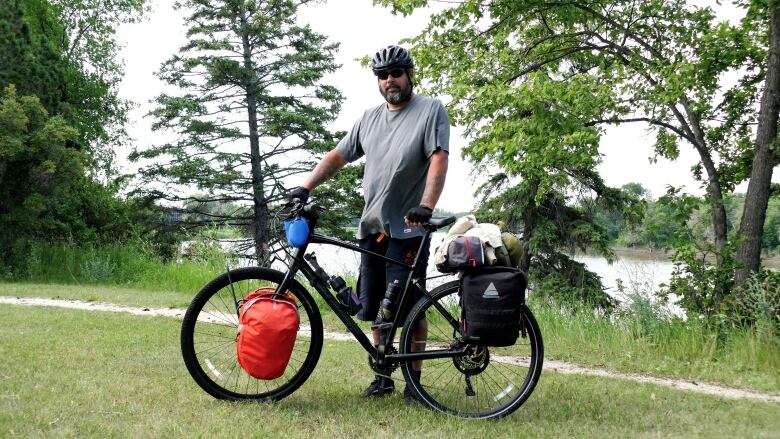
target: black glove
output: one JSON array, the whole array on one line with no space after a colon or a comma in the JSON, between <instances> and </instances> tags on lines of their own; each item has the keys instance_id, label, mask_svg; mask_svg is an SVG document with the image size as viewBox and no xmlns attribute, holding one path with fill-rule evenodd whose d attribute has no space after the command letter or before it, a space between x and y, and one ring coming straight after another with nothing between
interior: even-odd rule
<instances>
[{"instance_id":1,"label":"black glove","mask_svg":"<svg viewBox=\"0 0 780 439\"><path fill-rule=\"evenodd\" d=\"M295 199L302 203L306 203L308 201L310 192L309 190L301 186L299 186L289 191L287 195L289 200L292 201Z\"/></svg>"},{"instance_id":2,"label":"black glove","mask_svg":"<svg viewBox=\"0 0 780 439\"><path fill-rule=\"evenodd\" d=\"M406 219L411 223L425 223L431 218L433 211L431 208L421 205L420 206L411 208L406 215Z\"/></svg>"}]
</instances>

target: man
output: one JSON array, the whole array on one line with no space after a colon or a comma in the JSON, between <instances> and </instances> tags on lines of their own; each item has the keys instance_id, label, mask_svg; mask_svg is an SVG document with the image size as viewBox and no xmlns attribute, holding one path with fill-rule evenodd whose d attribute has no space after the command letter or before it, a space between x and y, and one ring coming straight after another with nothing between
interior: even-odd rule
<instances>
[{"instance_id":1,"label":"man","mask_svg":"<svg viewBox=\"0 0 780 439\"><path fill-rule=\"evenodd\" d=\"M309 176L303 185L289 192L290 198L308 199L309 192L332 176L346 164L365 156L366 160L363 183L365 204L358 232L361 247L410 264L414 261L424 232L421 226L429 220L443 189L448 165L449 133L448 115L440 101L415 94L413 90L414 70L413 59L404 48L392 45L377 51L370 66L377 77L379 90L386 102L367 110L337 147L326 155ZM374 320L388 283L398 280L401 285L405 284L410 271L362 254L358 290L363 307L357 318L368 321ZM377 376L370 386L363 392L364 396L383 396L394 392L394 383L389 377ZM415 331L416 346L423 346L427 337L427 321L422 321ZM428 251L427 244L421 260L427 267ZM373 333L374 344L379 344L379 331ZM419 376L421 366L418 362L414 367ZM405 399L411 398L408 388L404 392Z\"/></svg>"}]
</instances>

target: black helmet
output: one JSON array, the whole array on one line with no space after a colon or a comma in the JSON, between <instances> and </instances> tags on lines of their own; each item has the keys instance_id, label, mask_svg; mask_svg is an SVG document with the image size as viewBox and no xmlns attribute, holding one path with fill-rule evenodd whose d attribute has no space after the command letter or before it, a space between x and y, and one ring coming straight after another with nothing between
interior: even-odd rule
<instances>
[{"instance_id":1,"label":"black helmet","mask_svg":"<svg viewBox=\"0 0 780 439\"><path fill-rule=\"evenodd\" d=\"M408 51L400 46L390 45L385 48L380 49L375 55L371 63L371 67L374 73L396 67L399 67L405 69L410 69L414 67L414 62Z\"/></svg>"}]
</instances>

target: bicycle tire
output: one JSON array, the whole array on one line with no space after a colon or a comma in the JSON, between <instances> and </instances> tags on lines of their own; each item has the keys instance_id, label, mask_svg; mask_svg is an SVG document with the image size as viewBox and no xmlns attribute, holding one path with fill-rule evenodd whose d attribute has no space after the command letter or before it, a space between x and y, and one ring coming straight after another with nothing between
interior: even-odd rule
<instances>
[{"instance_id":1,"label":"bicycle tire","mask_svg":"<svg viewBox=\"0 0 780 439\"><path fill-rule=\"evenodd\" d=\"M537 322L530 309L523 304L521 316L524 328L518 341L514 346L500 348L469 345L473 355L456 358L443 358L423 361L420 377L413 373L413 364L409 362L402 364L403 375L419 402L434 410L462 417L473 418L496 418L511 414L525 402L534 390L542 371L543 361L543 345L541 332ZM425 350L447 348L459 337L459 329L444 318L439 310L433 306L435 301L444 307L456 321L460 318L459 281L453 281L438 287L430 292L431 298L424 297L417 302L404 323L400 340L400 353L411 353L412 335L417 324L424 316L428 322L428 333Z\"/></svg>"},{"instance_id":2,"label":"bicycle tire","mask_svg":"<svg viewBox=\"0 0 780 439\"><path fill-rule=\"evenodd\" d=\"M283 375L275 380L259 380L246 373L238 364L236 352L236 335L238 327L237 302L258 287L276 287L284 279L284 273L272 269L256 267L244 267L222 274L203 287L190 304L183 319L181 334L181 349L184 362L191 376L200 387L215 398L229 400L243 400L276 401L288 396L303 384L315 368L322 350L323 330L320 313L312 297L300 283L294 280L287 291L296 297L300 318L300 325L292 357Z\"/></svg>"}]
</instances>

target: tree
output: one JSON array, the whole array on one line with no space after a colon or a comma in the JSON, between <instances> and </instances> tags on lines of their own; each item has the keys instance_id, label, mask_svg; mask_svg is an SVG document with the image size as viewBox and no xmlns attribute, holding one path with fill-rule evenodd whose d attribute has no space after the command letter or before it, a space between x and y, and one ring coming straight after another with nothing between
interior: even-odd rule
<instances>
[{"instance_id":1,"label":"tree","mask_svg":"<svg viewBox=\"0 0 780 439\"><path fill-rule=\"evenodd\" d=\"M115 146L119 143L116 133L122 131L127 106L116 98L116 86L122 73L121 64L115 60L118 47L114 40L114 27L141 15L139 7L146 0L86 1L9 0L0 3L0 81L2 116L0 132L0 222L0 264L18 272L26 266L27 250L34 241L88 245L121 241L138 235L132 216L142 217L147 215L143 209L117 196L117 186L101 184L96 177L108 165ZM83 25L74 26L76 16L84 16ZM126 15L116 12L128 6ZM107 169L102 176L110 177Z\"/></svg>"},{"instance_id":2,"label":"tree","mask_svg":"<svg viewBox=\"0 0 780 439\"><path fill-rule=\"evenodd\" d=\"M738 235L743 238L736 249L736 258L740 263L735 274L735 285L740 286L745 284L750 275L759 271L760 265L761 247L768 203L771 192L771 179L773 170L780 162L780 157L776 152L778 128L778 114L780 114L780 2L771 1L747 1L742 4L748 8L748 15L744 21L747 28L752 30L761 39L768 38L765 62L750 67L756 67L765 75L765 83L758 113L758 124L752 152L752 162L744 209Z\"/></svg>"},{"instance_id":3,"label":"tree","mask_svg":"<svg viewBox=\"0 0 780 439\"><path fill-rule=\"evenodd\" d=\"M682 0L654 0L485 2L466 0L433 16L428 28L415 39L416 55L433 90L453 97L453 113L479 137L467 153L477 160L489 152L504 166L512 160L529 165L513 165L525 179L533 179L555 158L570 151L574 142L596 144L605 124L643 124L656 133L655 152L673 160L678 154L681 141L700 155L694 174L706 188L713 230L712 251L716 256L716 266L727 271L732 269L723 196L750 175L761 190L767 186L766 169L772 169L776 161L763 152L777 119L773 101L772 55L767 62L767 26L774 7L762 7L763 2L751 2L748 16L739 27L716 21L712 9L693 6ZM755 236L760 238L761 228L749 225L763 221L763 196L756 195L756 202L745 206L755 221L743 220L744 245L752 249ZM428 3L424 0L379 0L402 14ZM731 288L729 280L715 286L716 302L720 303ZM747 252L736 253L746 270L756 269ZM759 100L759 86L766 77L767 83L758 115L754 109ZM500 135L505 141L486 144L478 139ZM735 85L725 86L726 73L740 76ZM759 122L757 142L751 140L755 122ZM552 181L568 178L554 171ZM559 149L538 146L553 141ZM758 163L751 172L750 162Z\"/></svg>"},{"instance_id":4,"label":"tree","mask_svg":"<svg viewBox=\"0 0 780 439\"><path fill-rule=\"evenodd\" d=\"M4 249L0 258L0 265L14 265L14 258L23 258L25 247L30 240L41 240L49 243L61 241L94 243L100 240L117 239L130 233L130 226L123 203L115 199L111 192L85 175L86 156L83 152L68 147L69 142L78 137L78 132L67 124L61 115L50 116L36 96L18 97L13 86L8 86L0 97L0 248Z\"/></svg>"},{"instance_id":5,"label":"tree","mask_svg":"<svg viewBox=\"0 0 780 439\"><path fill-rule=\"evenodd\" d=\"M191 12L186 20L189 42L160 68L159 77L183 91L179 95L162 94L156 98L154 131L175 131L175 140L131 155L132 160L156 160L142 171L143 185L151 188L155 181L164 185L148 192L151 197L176 202L197 198L199 202L226 201L252 206L249 215L232 215L225 220L228 224L251 229L253 251L260 264L269 260L274 237L271 228L270 209L284 199L288 179L313 168L315 155L332 149L338 137L325 128L339 111L342 96L335 88L321 83L323 76L336 70L333 55L337 47L309 27L295 23L297 10L306 1L276 0L267 1L245 0L187 0L176 5ZM356 189L354 179L351 185L336 189L341 194ZM196 197L190 195L196 190L208 196ZM354 174L344 172L342 179Z\"/></svg>"},{"instance_id":6,"label":"tree","mask_svg":"<svg viewBox=\"0 0 780 439\"><path fill-rule=\"evenodd\" d=\"M54 19L51 9L45 2L34 0L9 0L0 5L0 87L3 89L12 84L21 95L33 95L38 96L42 104L49 112L54 113L58 111L65 86L65 74L60 49L56 42L64 36L64 28Z\"/></svg>"},{"instance_id":7,"label":"tree","mask_svg":"<svg viewBox=\"0 0 780 439\"><path fill-rule=\"evenodd\" d=\"M123 74L123 67L117 57L119 46L115 39L116 28L122 23L132 22L144 17L146 0L9 0L0 6L0 76L0 88L13 83L22 95L36 94L50 114L59 114L80 133L68 146L84 151L90 157L87 170L107 178L113 176L114 149L127 140L124 128L127 121L126 115L131 103L118 98L117 87Z\"/></svg>"},{"instance_id":8,"label":"tree","mask_svg":"<svg viewBox=\"0 0 780 439\"><path fill-rule=\"evenodd\" d=\"M115 150L130 141L126 132L127 114L133 103L118 97L118 87L124 74L124 68L118 57L120 46L116 39L116 30L122 24L139 22L148 11L148 0L49 0L51 12L58 20L64 32L49 36L58 39L57 43L62 55L65 74L65 81L58 111L79 131L78 147L89 153L90 159L89 170L109 181L118 174L115 164Z\"/></svg>"}]
</instances>

